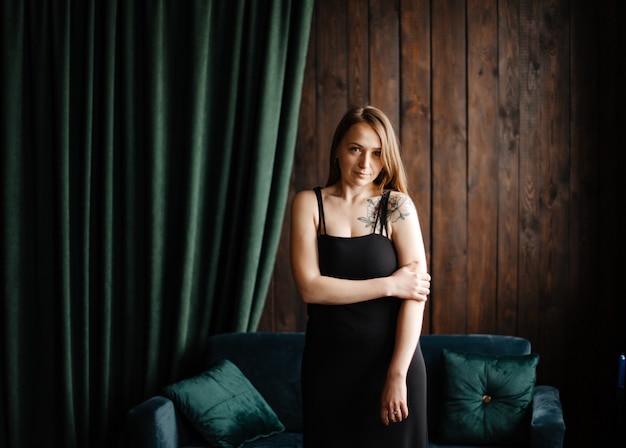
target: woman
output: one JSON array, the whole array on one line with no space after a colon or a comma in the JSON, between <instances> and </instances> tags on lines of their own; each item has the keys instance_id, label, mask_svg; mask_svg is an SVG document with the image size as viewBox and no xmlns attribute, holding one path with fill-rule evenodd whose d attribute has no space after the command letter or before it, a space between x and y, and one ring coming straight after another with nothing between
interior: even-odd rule
<instances>
[{"instance_id":1,"label":"woman","mask_svg":"<svg viewBox=\"0 0 626 448\"><path fill-rule=\"evenodd\" d=\"M427 447L426 400L426 375L423 358L418 346L425 304L430 290L430 277L427 272L425 251L416 208L407 193L406 178L399 151L399 146L391 123L382 111L370 106L349 110L337 126L330 150L330 170L326 187L299 192L292 203L291 260L294 279L303 300L307 303L308 319L302 367L304 448L412 448Z\"/></svg>"}]
</instances>

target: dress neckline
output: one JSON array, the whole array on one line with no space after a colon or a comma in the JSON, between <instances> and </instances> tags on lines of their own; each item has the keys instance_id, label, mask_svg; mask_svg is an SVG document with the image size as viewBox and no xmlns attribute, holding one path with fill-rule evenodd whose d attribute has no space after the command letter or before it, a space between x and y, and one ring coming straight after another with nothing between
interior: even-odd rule
<instances>
[{"instance_id":1,"label":"dress neckline","mask_svg":"<svg viewBox=\"0 0 626 448\"><path fill-rule=\"evenodd\" d=\"M325 235L332 238L343 239L348 239L361 238L372 235L379 235L390 241L387 230L387 222L388 202L391 191L389 190L383 192L378 203L376 213L376 218L371 233L363 235L346 237L328 235L326 229L324 212L323 201L321 190L322 187L319 186L314 188L318 204L318 237Z\"/></svg>"}]
</instances>

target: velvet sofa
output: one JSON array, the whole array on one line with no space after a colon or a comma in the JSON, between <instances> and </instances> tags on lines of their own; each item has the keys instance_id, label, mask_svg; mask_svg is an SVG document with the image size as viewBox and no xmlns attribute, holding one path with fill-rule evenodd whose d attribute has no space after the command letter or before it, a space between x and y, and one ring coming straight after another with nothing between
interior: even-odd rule
<instances>
[{"instance_id":1,"label":"velvet sofa","mask_svg":"<svg viewBox=\"0 0 626 448\"><path fill-rule=\"evenodd\" d=\"M468 335L422 335L420 342L428 373L428 411L430 448L484 446L526 446L536 448L554 448L563 446L565 427L558 389L551 386L532 384L530 401L525 412L522 431L517 433L512 440L499 444L476 442L476 434L465 440L447 440L443 437L442 420L448 419L452 424L464 420L478 409L480 416L490 417L486 410L495 402L487 404L477 400L470 411L463 410L450 418L441 416L454 411L453 401L447 400L456 388L456 384L450 382L450 355L460 356L463 363L454 382L465 383L467 378L485 379L484 359L496 358L495 371L502 365L500 357L522 358L531 354L530 342L522 338L509 336L472 334ZM206 363L207 369L223 360L231 362L259 394L282 425L281 430L242 444L246 448L296 448L302 446L301 433L300 361L304 342L303 333L229 333L212 336L209 341ZM127 414L127 431L130 446L140 448L167 448L212 446L166 394L159 394L133 407ZM522 371L513 364L513 368L498 371L506 381ZM232 418L224 421L210 420L231 427L239 420ZM470 418L469 423L482 429L490 422L473 423ZM478 370L471 366L472 361L481 363ZM464 354L480 356L476 359L466 359ZM481 401L492 400L485 392ZM525 370L530 371L535 367L526 365ZM191 398L200 395L192 392ZM460 434L457 427L456 438ZM228 380L234 375L228 374ZM225 442L221 446L230 446Z\"/></svg>"}]
</instances>

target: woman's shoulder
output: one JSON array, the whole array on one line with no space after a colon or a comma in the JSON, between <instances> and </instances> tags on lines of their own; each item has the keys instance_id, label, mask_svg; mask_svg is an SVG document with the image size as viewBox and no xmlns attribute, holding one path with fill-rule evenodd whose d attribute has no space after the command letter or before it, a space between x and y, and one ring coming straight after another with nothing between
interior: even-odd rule
<instances>
[{"instance_id":1,"label":"woman's shoulder","mask_svg":"<svg viewBox=\"0 0 626 448\"><path fill-rule=\"evenodd\" d=\"M396 221L399 217L401 219L415 212L415 207L414 203L412 199L408 194L395 190L388 190L384 193L388 194L388 204L387 208L389 213L395 215Z\"/></svg>"},{"instance_id":2,"label":"woman's shoulder","mask_svg":"<svg viewBox=\"0 0 626 448\"><path fill-rule=\"evenodd\" d=\"M317 201L315 189L306 189L300 191L295 194L293 201L293 206L307 206L307 204L317 204Z\"/></svg>"},{"instance_id":3,"label":"woman's shoulder","mask_svg":"<svg viewBox=\"0 0 626 448\"><path fill-rule=\"evenodd\" d=\"M314 188L301 190L296 193L294 197L295 198L303 198L301 197L308 198L315 198L316 194L316 190L320 190L321 192L322 187L316 187Z\"/></svg>"},{"instance_id":4,"label":"woman's shoulder","mask_svg":"<svg viewBox=\"0 0 626 448\"><path fill-rule=\"evenodd\" d=\"M395 190L385 190L384 195L388 195L390 205L395 204L393 205L408 204L413 204L412 198L406 193Z\"/></svg>"}]
</instances>

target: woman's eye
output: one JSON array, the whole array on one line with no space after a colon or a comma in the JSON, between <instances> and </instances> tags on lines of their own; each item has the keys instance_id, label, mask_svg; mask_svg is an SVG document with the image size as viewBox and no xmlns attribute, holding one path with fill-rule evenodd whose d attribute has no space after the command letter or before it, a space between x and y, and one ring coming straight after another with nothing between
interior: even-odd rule
<instances>
[{"instance_id":1,"label":"woman's eye","mask_svg":"<svg viewBox=\"0 0 626 448\"><path fill-rule=\"evenodd\" d=\"M374 155L377 157L380 157L381 155L381 151L374 151Z\"/></svg>"},{"instance_id":2,"label":"woman's eye","mask_svg":"<svg viewBox=\"0 0 626 448\"><path fill-rule=\"evenodd\" d=\"M355 152L361 151L360 150L360 148L356 147L352 147L351 146L350 151Z\"/></svg>"}]
</instances>

